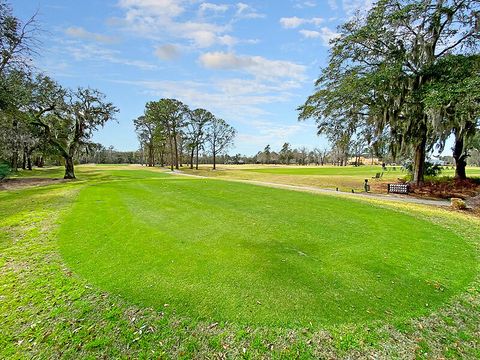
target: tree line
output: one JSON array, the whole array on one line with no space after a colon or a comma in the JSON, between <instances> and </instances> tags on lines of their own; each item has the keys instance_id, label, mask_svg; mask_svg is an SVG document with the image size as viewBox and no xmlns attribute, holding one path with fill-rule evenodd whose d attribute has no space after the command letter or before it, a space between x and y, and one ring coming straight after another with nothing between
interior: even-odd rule
<instances>
[{"instance_id":1,"label":"tree line","mask_svg":"<svg viewBox=\"0 0 480 360\"><path fill-rule=\"evenodd\" d=\"M144 114L133 121L140 144L141 150L149 167L158 164L162 166L169 165L172 171L182 166L186 157L191 169L198 169L199 161L199 153L203 151L212 154L213 169L216 169L217 157L228 149L232 144L236 134L236 130L224 120L215 116L209 111L201 108L192 110L185 104L178 100L165 98L157 101L151 101L146 104Z\"/></svg>"},{"instance_id":2,"label":"tree line","mask_svg":"<svg viewBox=\"0 0 480 360\"><path fill-rule=\"evenodd\" d=\"M353 140L362 141L373 148L387 147L391 157L404 156L413 160L413 182L423 184L426 156L434 149L442 151L449 137L455 138L452 154L455 161L457 178L465 180L467 159L475 145L475 137L479 130L480 100L480 58L478 51L480 36L480 3L476 0L378 0L366 15L359 14L339 28L339 37L332 41L328 65L323 70L316 84L316 90L299 109L299 120L315 119L320 134L325 134L333 145L346 155L348 146Z\"/></svg>"},{"instance_id":3,"label":"tree line","mask_svg":"<svg viewBox=\"0 0 480 360\"><path fill-rule=\"evenodd\" d=\"M20 167L31 170L34 162L39 166L43 165L45 157L60 157L64 160L66 180L75 178L74 161L81 151L88 151L92 144L91 139L94 131L101 127L108 121L113 120L118 109L111 103L107 101L105 95L96 89L87 88L67 89L48 76L36 72L32 65L31 57L36 54L35 34L38 29L34 16L24 23L13 15L12 9L6 1L0 1L0 160L5 170L6 164L15 171Z\"/></svg>"}]
</instances>

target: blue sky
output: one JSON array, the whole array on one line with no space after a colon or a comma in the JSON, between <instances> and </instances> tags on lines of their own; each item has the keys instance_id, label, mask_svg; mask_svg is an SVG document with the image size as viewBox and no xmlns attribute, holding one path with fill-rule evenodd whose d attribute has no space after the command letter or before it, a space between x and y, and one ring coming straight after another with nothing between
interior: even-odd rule
<instances>
[{"instance_id":1,"label":"blue sky","mask_svg":"<svg viewBox=\"0 0 480 360\"><path fill-rule=\"evenodd\" d=\"M335 36L336 28L358 9L364 10L371 5L371 0L206 1L190 0L13 0L11 3L17 16L24 20L38 10L38 20L42 28L41 38L42 46L35 60L37 67L67 87L88 86L101 90L120 110L117 123L111 123L95 135L95 141L120 150L136 150L138 146L132 120L142 114L146 102L164 97L177 98L193 108L202 107L223 118L239 131L232 153L253 154L270 144L275 151L285 142L289 142L295 147L326 147L326 140L317 136L314 122L298 122L296 109L313 90L313 83L328 59L328 40Z\"/></svg>"}]
</instances>

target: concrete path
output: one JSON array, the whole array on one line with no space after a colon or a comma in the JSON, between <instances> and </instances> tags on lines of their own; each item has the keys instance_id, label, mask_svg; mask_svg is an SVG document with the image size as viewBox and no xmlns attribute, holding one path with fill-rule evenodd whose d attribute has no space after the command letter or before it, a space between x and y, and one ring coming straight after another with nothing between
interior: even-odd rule
<instances>
[{"instance_id":1,"label":"concrete path","mask_svg":"<svg viewBox=\"0 0 480 360\"><path fill-rule=\"evenodd\" d=\"M214 178L190 174L187 174L176 169L174 172L169 174L196 178L213 179L236 182L246 183L260 186L264 186L291 190L333 195L356 198L371 199L389 201L407 203L427 205L431 206L446 207L450 207L450 201L446 200L433 200L417 198L405 195L389 194L357 193L340 192L330 189L326 189L309 186L292 185L276 183L251 180L217 178Z\"/></svg>"}]
</instances>

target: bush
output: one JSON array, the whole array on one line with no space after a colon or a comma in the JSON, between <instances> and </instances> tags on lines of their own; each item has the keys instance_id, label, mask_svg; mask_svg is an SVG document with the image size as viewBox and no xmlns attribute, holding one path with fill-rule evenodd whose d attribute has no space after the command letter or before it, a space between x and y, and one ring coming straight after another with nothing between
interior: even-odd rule
<instances>
[{"instance_id":1,"label":"bush","mask_svg":"<svg viewBox=\"0 0 480 360\"><path fill-rule=\"evenodd\" d=\"M427 161L426 163L425 161L424 175L427 176L436 177L441 174L442 170L442 168L440 165L431 163ZM412 174L413 172L413 164L414 163L410 162L406 164L405 163L404 168Z\"/></svg>"},{"instance_id":2,"label":"bush","mask_svg":"<svg viewBox=\"0 0 480 360\"><path fill-rule=\"evenodd\" d=\"M451 198L451 205L453 209L460 210L464 210L467 208L466 204L464 200L460 198Z\"/></svg>"},{"instance_id":3,"label":"bush","mask_svg":"<svg viewBox=\"0 0 480 360\"><path fill-rule=\"evenodd\" d=\"M10 174L11 170L11 169L8 163L4 162L0 162L0 180L2 180L7 177Z\"/></svg>"}]
</instances>

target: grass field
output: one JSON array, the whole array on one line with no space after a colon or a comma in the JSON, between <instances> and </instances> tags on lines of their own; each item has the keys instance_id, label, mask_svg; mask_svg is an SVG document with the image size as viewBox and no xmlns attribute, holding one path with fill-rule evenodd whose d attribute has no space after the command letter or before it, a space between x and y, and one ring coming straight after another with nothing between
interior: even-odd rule
<instances>
[{"instance_id":1,"label":"grass field","mask_svg":"<svg viewBox=\"0 0 480 360\"><path fill-rule=\"evenodd\" d=\"M157 170L121 167L78 167L79 180L45 187L18 189L0 192L0 314L3 324L0 328L0 358L97 358L101 357L128 358L270 357L275 358L361 357L474 358L479 356L480 292L478 266L480 220L468 215L414 205L381 203L373 200L357 201L209 179L178 178ZM38 171L35 176L54 177L61 173L61 168Z\"/></svg>"}]
</instances>

